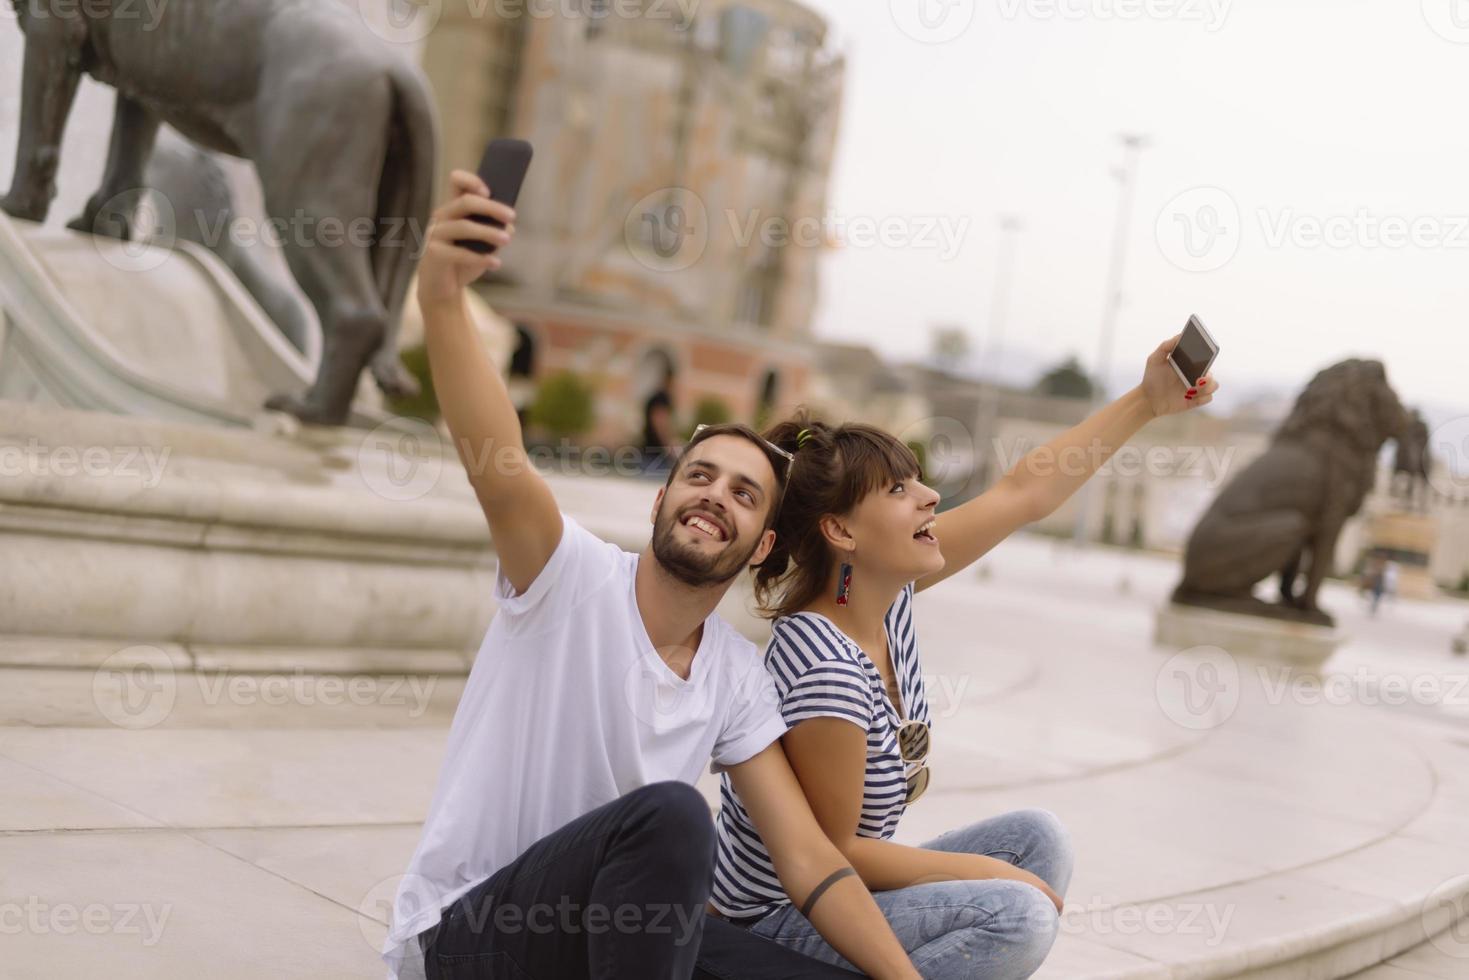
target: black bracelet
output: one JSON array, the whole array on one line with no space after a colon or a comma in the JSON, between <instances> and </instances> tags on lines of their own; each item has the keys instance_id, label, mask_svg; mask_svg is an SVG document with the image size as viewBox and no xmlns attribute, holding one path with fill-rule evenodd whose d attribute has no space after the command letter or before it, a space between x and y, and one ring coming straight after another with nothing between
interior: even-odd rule
<instances>
[{"instance_id":1,"label":"black bracelet","mask_svg":"<svg viewBox=\"0 0 1469 980\"><path fill-rule=\"evenodd\" d=\"M839 880L845 877L857 874L850 866L835 871L820 883L812 892L801 908L801 914L809 920L811 911L818 900L824 893L828 889Z\"/></svg>"}]
</instances>

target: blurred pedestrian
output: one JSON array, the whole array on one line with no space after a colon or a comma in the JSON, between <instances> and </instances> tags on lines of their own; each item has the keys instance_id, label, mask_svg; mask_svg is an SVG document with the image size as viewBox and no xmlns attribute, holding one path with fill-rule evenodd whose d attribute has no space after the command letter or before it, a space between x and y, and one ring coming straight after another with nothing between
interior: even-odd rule
<instances>
[{"instance_id":1,"label":"blurred pedestrian","mask_svg":"<svg viewBox=\"0 0 1469 980\"><path fill-rule=\"evenodd\" d=\"M660 385L645 402L643 412L644 427L642 437L642 447L646 469L666 470L678 450L679 446L674 420L674 407L672 393L675 376L674 368L670 364L665 369Z\"/></svg>"},{"instance_id":2,"label":"blurred pedestrian","mask_svg":"<svg viewBox=\"0 0 1469 980\"><path fill-rule=\"evenodd\" d=\"M1385 588L1386 573L1385 563L1382 557L1374 554L1369 563L1366 583L1370 596L1370 613L1375 617Z\"/></svg>"}]
</instances>

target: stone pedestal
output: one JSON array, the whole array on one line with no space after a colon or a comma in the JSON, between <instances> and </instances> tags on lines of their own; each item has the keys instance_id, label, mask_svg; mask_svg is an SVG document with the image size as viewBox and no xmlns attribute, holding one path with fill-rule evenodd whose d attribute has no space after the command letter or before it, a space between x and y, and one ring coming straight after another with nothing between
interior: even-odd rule
<instances>
[{"instance_id":1,"label":"stone pedestal","mask_svg":"<svg viewBox=\"0 0 1469 980\"><path fill-rule=\"evenodd\" d=\"M1338 628L1221 611L1199 607L1169 603L1159 608L1155 620L1154 642L1176 652L1199 646L1219 647L1233 656L1284 664L1313 671L1327 660L1344 640Z\"/></svg>"},{"instance_id":2,"label":"stone pedestal","mask_svg":"<svg viewBox=\"0 0 1469 980\"><path fill-rule=\"evenodd\" d=\"M276 433L179 423L0 401L0 663L94 666L118 650L141 644L181 654L198 669L460 671L466 669L492 615L494 559L485 522L452 448L423 423L399 422L366 432L347 429L296 429L288 416L271 415L285 430Z\"/></svg>"},{"instance_id":3,"label":"stone pedestal","mask_svg":"<svg viewBox=\"0 0 1469 980\"><path fill-rule=\"evenodd\" d=\"M95 667L120 654L185 670L458 673L467 671L493 615L495 556L483 514L449 440L424 423L400 418L370 431L298 428L287 415L269 415L282 429L270 432L193 425L0 401L0 665ZM561 506L596 535L627 550L640 551L650 537L646 509L619 515L606 505L606 480L553 480ZM758 644L769 636L769 624L751 614L748 577L722 601L719 613ZM651 482L645 490L649 508L657 489Z\"/></svg>"}]
</instances>

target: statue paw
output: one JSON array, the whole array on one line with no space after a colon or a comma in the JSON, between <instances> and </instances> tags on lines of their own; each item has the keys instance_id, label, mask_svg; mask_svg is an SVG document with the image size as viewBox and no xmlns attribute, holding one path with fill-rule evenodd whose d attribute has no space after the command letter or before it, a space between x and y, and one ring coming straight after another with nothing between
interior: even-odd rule
<instances>
[{"instance_id":1,"label":"statue paw","mask_svg":"<svg viewBox=\"0 0 1469 980\"><path fill-rule=\"evenodd\" d=\"M132 230L129 216L113 209L95 210L89 205L83 213L67 224L69 229L102 237L111 238L126 242L132 240Z\"/></svg>"},{"instance_id":2,"label":"statue paw","mask_svg":"<svg viewBox=\"0 0 1469 980\"><path fill-rule=\"evenodd\" d=\"M390 399L399 400L417 397L421 392L421 386L417 378L406 369L396 353L375 358L371 366L372 375L381 392Z\"/></svg>"},{"instance_id":3,"label":"statue paw","mask_svg":"<svg viewBox=\"0 0 1469 980\"><path fill-rule=\"evenodd\" d=\"M12 192L0 198L0 209L13 218L36 222L44 222L48 209L45 203L22 198Z\"/></svg>"}]
</instances>

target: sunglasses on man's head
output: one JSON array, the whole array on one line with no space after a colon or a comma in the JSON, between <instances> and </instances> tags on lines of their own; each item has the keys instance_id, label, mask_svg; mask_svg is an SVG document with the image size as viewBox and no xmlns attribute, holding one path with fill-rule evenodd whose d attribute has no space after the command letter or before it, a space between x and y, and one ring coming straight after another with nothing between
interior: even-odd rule
<instances>
[{"instance_id":1,"label":"sunglasses on man's head","mask_svg":"<svg viewBox=\"0 0 1469 980\"><path fill-rule=\"evenodd\" d=\"M783 458L787 469L793 461L794 457L792 453L780 447L757 435L761 443L770 450ZM691 441L698 438L701 432L712 427L710 424L705 423L697 426L693 431Z\"/></svg>"}]
</instances>

